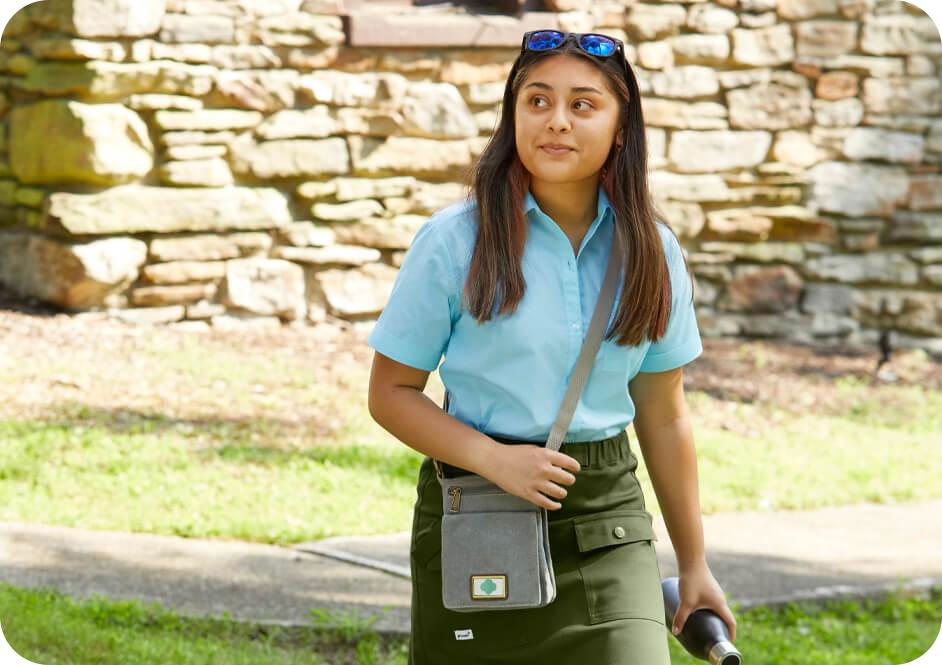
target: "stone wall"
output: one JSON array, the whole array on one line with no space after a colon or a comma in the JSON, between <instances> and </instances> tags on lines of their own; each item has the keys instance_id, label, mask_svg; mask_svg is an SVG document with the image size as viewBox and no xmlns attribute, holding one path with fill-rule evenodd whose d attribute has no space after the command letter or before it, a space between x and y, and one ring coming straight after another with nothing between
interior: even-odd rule
<instances>
[{"instance_id":1,"label":"stone wall","mask_svg":"<svg viewBox=\"0 0 942 665\"><path fill-rule=\"evenodd\" d=\"M470 168L495 124L503 86L524 30L542 27L604 32L623 38L641 86L649 140L651 189L685 247L696 276L698 315L703 335L756 336L825 343L875 344L882 330L894 330L897 345L942 352L942 41L932 20L913 4L880 0L733 0L666 2L547 0L516 16L477 14L460 3L414 6L407 0L148 0L44 0L17 13L0 40L0 283L71 310L187 327L369 322L379 314L413 234L430 213L464 196Z\"/></svg>"}]
</instances>

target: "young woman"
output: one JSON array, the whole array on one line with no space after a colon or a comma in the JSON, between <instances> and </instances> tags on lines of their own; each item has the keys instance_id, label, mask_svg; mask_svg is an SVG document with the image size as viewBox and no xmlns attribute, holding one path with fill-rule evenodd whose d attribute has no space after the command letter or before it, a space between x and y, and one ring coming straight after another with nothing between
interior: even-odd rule
<instances>
[{"instance_id":1,"label":"young woman","mask_svg":"<svg viewBox=\"0 0 942 665\"><path fill-rule=\"evenodd\" d=\"M476 165L470 196L435 213L418 231L399 271L388 302L367 341L375 351L369 390L370 415L397 438L426 456L420 466L410 549L413 588L410 660L411 665L533 664L548 665L668 665L670 660L654 534L625 428L632 421L679 561L681 604L672 627L681 628L690 612L703 606L719 613L735 639L735 621L704 557L695 456L683 390L682 367L703 352L692 301L692 283L679 242L651 203L647 185L646 144L639 89L619 41L599 34L579 35L546 30L527 33L506 84L499 125ZM441 584L441 490L431 459L440 460L447 475L472 472L549 511L550 544L557 584L557 598L545 608L456 612L443 608ZM610 252L617 243L625 258L607 331L559 452L545 449L546 442L590 322ZM423 394L427 379L445 353L439 372L449 396L447 412Z\"/></svg>"}]
</instances>

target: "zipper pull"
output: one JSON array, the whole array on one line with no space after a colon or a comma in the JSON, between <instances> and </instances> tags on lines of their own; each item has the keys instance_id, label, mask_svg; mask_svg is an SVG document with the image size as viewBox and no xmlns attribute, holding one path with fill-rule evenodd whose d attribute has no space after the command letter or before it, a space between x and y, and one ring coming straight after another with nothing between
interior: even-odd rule
<instances>
[{"instance_id":1,"label":"zipper pull","mask_svg":"<svg viewBox=\"0 0 942 665\"><path fill-rule=\"evenodd\" d=\"M450 507L450 512L458 512L459 508L461 493L461 486L454 486L449 489L449 493L452 497L452 501Z\"/></svg>"}]
</instances>

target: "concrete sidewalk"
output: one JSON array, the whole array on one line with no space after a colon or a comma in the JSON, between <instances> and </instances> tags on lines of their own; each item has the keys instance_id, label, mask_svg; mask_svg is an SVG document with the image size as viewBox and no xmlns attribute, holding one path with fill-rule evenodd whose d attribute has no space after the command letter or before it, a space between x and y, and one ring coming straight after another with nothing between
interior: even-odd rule
<instances>
[{"instance_id":1,"label":"concrete sidewalk","mask_svg":"<svg viewBox=\"0 0 942 665\"><path fill-rule=\"evenodd\" d=\"M288 625L314 625L309 612L313 607L376 616L375 630L386 633L408 634L410 602L409 532L376 537L334 538L287 548L238 542L97 531L0 521L0 579L20 587L51 587L81 599L97 592L111 598L158 602L185 615L220 615L226 610L237 620ZM731 601L744 609L757 605L775 605L791 601L874 596L899 587L916 591L942 582L942 500L890 505L862 504L808 511L722 513L703 517L708 564ZM664 578L677 574L672 546L661 518L654 520L660 566Z\"/></svg>"}]
</instances>

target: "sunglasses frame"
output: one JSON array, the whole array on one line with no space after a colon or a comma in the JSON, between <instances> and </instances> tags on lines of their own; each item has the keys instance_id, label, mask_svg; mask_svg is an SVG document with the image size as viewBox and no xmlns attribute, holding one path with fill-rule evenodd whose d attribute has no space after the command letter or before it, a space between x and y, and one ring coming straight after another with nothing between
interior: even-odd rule
<instances>
[{"instance_id":1,"label":"sunglasses frame","mask_svg":"<svg viewBox=\"0 0 942 665\"><path fill-rule=\"evenodd\" d=\"M620 53L622 63L626 78L626 82L631 80L631 76L624 50L624 44L621 39L595 32L585 33L570 32L554 29L539 29L525 32L522 39L521 48L521 53L528 51L541 52L556 50L565 45L568 41L573 40L580 49L586 54L597 58L606 59L614 57ZM610 40L615 43L615 51L609 55L602 55L588 52L581 43L581 38L588 35L602 37ZM549 32L561 34L563 38L559 45L546 49L533 49L529 47L529 42L532 35L541 32Z\"/></svg>"}]
</instances>

